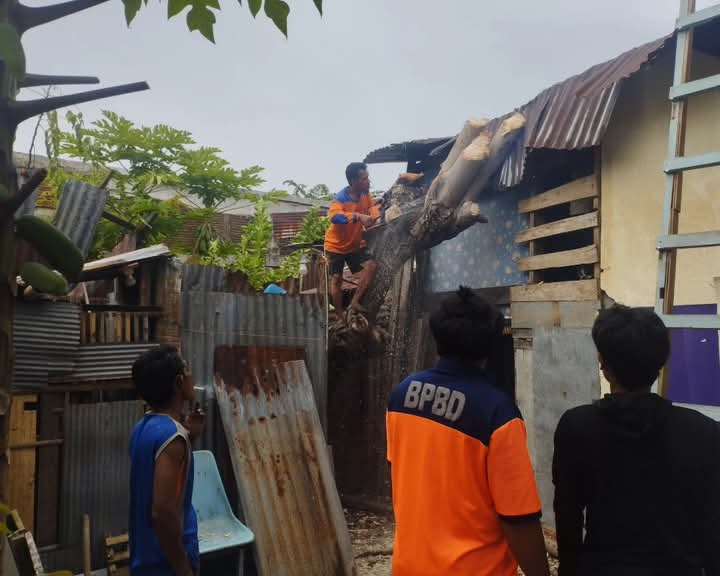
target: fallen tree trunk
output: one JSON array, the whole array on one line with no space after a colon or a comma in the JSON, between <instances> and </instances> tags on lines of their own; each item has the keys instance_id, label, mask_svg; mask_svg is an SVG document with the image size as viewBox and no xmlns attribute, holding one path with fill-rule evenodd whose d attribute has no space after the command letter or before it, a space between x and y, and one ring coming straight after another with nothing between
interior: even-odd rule
<instances>
[{"instance_id":1,"label":"fallen tree trunk","mask_svg":"<svg viewBox=\"0 0 720 576\"><path fill-rule=\"evenodd\" d=\"M476 223L487 222L481 211L477 201L504 163L513 145L523 132L525 118L517 112L505 119L494 133L490 133L488 121L473 119L466 122L438 175L426 189L421 179L408 175L402 176L387 193L383 201L384 221L367 231L366 236L369 247L377 262L378 268L375 281L366 294L362 303L368 322L372 326L384 302L395 275L405 262L419 252L428 249L454 237ZM339 327L330 335L335 345L354 349L360 345L359 339L365 336L365 326L351 323L350 330ZM380 339L376 332L374 340Z\"/></svg>"},{"instance_id":2,"label":"fallen tree trunk","mask_svg":"<svg viewBox=\"0 0 720 576\"><path fill-rule=\"evenodd\" d=\"M477 222L487 222L477 202L493 176L499 172L513 145L520 136L525 125L525 118L519 113L506 118L494 134L489 133L487 121L481 120L468 120L438 174L426 190L422 184L402 178L391 188L384 200L386 221L367 234L368 245L378 264L377 278L363 299L363 306L367 311L368 320L372 323L384 301L396 272L416 253L428 249L454 237ZM398 216L388 222L387 214Z\"/></svg>"}]
</instances>

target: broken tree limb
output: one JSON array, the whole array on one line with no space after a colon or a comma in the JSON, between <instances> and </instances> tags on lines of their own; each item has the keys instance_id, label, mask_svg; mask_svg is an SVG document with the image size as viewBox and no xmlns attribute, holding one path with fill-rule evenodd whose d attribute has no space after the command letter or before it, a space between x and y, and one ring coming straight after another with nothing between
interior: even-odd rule
<instances>
[{"instance_id":1,"label":"broken tree limb","mask_svg":"<svg viewBox=\"0 0 720 576\"><path fill-rule=\"evenodd\" d=\"M488 120L484 119L470 118L465 124L461 132L458 136L455 143L447 157L443 163L441 169L446 171L450 169L463 151L488 125Z\"/></svg>"},{"instance_id":2,"label":"broken tree limb","mask_svg":"<svg viewBox=\"0 0 720 576\"><path fill-rule=\"evenodd\" d=\"M471 200L477 199L486 187L490 178L500 170L511 149L524 129L525 125L525 119L523 115L519 113L514 113L503 121L497 131L493 136L489 148L489 161L478 172L472 185L467 192L466 199Z\"/></svg>"}]
</instances>

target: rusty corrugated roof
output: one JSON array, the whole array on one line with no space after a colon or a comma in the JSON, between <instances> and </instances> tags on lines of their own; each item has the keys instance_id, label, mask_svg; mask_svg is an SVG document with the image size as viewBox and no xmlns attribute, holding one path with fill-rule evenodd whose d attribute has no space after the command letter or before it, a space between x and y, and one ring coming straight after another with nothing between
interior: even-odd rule
<instances>
[{"instance_id":1,"label":"rusty corrugated roof","mask_svg":"<svg viewBox=\"0 0 720 576\"><path fill-rule=\"evenodd\" d=\"M517 109L526 117L525 135L509 156L502 169L500 179L501 186L509 187L516 185L522 180L527 150L541 148L571 150L597 146L601 141L607 129L623 80L635 74L652 61L673 36L667 36L628 51L613 59L594 66L581 73L556 84L544 90L529 102ZM426 153L430 156L445 157L454 143L456 138L451 138ZM392 148L395 153L393 161L410 160L407 153L410 143L383 148L379 151ZM509 114L491 120L490 128L495 129ZM401 158L400 152L406 152Z\"/></svg>"}]
</instances>

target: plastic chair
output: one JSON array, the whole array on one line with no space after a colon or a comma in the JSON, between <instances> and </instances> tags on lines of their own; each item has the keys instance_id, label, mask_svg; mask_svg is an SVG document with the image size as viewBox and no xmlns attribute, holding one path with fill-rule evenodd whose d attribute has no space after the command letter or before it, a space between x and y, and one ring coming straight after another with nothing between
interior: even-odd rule
<instances>
[{"instance_id":1,"label":"plastic chair","mask_svg":"<svg viewBox=\"0 0 720 576\"><path fill-rule=\"evenodd\" d=\"M222 483L214 456L210 451L194 451L194 483L192 503L197 515L198 523L199 547L201 555L226 550L237 547L245 547L254 541L254 534L250 529L237 519L232 510Z\"/></svg>"}]
</instances>

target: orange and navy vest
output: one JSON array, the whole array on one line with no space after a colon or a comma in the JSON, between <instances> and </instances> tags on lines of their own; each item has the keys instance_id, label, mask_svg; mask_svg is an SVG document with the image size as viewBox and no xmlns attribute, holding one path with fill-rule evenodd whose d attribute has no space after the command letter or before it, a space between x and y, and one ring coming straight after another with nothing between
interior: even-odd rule
<instances>
[{"instance_id":1,"label":"orange and navy vest","mask_svg":"<svg viewBox=\"0 0 720 576\"><path fill-rule=\"evenodd\" d=\"M348 186L338 193L331 203L329 212L330 224L325 235L325 250L332 253L341 254L352 254L366 245L363 239L363 227L357 218L358 214L372 215L374 217L378 217L378 209L374 206L370 193L363 193L357 202L350 196Z\"/></svg>"},{"instance_id":2,"label":"orange and navy vest","mask_svg":"<svg viewBox=\"0 0 720 576\"><path fill-rule=\"evenodd\" d=\"M387 452L391 467L393 503L396 525L392 576L516 576L518 566L503 532L501 520L521 522L539 519L541 506L526 442L526 430L519 411L513 400L493 384L483 371L443 357L435 368L410 377L393 390L389 400L387 416Z\"/></svg>"}]
</instances>

